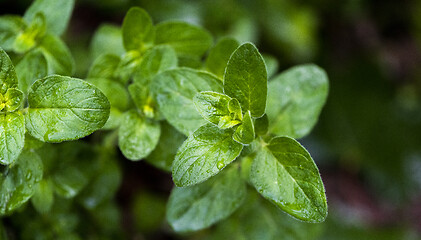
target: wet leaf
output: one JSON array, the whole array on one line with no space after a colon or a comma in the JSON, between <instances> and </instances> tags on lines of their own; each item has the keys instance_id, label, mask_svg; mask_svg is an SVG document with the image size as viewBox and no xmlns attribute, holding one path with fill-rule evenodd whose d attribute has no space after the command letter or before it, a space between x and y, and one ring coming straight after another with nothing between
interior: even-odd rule
<instances>
[{"instance_id":1,"label":"wet leaf","mask_svg":"<svg viewBox=\"0 0 421 240\"><path fill-rule=\"evenodd\" d=\"M14 163L21 153L24 146L25 130L25 121L23 114L19 112L15 112L11 113L4 113L0 114L0 163L8 165Z\"/></svg>"},{"instance_id":2,"label":"wet leaf","mask_svg":"<svg viewBox=\"0 0 421 240\"><path fill-rule=\"evenodd\" d=\"M254 140L255 136L255 132L253 120L250 114L249 110L244 116L241 125L238 126L233 135L233 139L238 142L242 144L249 144Z\"/></svg>"}]
</instances>

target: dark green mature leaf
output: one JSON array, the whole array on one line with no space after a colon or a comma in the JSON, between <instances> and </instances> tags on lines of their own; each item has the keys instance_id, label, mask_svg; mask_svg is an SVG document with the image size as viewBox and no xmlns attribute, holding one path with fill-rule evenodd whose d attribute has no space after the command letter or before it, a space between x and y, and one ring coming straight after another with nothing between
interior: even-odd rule
<instances>
[{"instance_id":1,"label":"dark green mature leaf","mask_svg":"<svg viewBox=\"0 0 421 240\"><path fill-rule=\"evenodd\" d=\"M228 62L224 77L224 92L229 96L237 99L241 105L243 113L247 112L249 109L252 117L259 117L265 114L267 90L267 75L265 63L262 57L254 45L250 43L245 43L235 50Z\"/></svg>"},{"instance_id":2,"label":"dark green mature leaf","mask_svg":"<svg viewBox=\"0 0 421 240\"><path fill-rule=\"evenodd\" d=\"M232 140L233 129L229 129L223 130L212 124L208 124L199 128L191 135L188 138L179 149L173 164L172 173L174 182L176 186L183 187L194 185L200 183L217 174L226 166L236 159L244 146Z\"/></svg>"},{"instance_id":3,"label":"dark green mature leaf","mask_svg":"<svg viewBox=\"0 0 421 240\"><path fill-rule=\"evenodd\" d=\"M218 76L222 78L225 72L225 69L227 65L229 59L231 55L238 47L240 45L238 41L233 38L221 38L216 44L209 52L209 54L206 60L205 65L208 70Z\"/></svg>"},{"instance_id":4,"label":"dark green mature leaf","mask_svg":"<svg viewBox=\"0 0 421 240\"><path fill-rule=\"evenodd\" d=\"M47 60L49 73L52 74L72 75L73 71L74 71L75 63L70 51L63 41L59 38L53 35L47 34L42 40L39 46L44 55Z\"/></svg>"},{"instance_id":5,"label":"dark green mature leaf","mask_svg":"<svg viewBox=\"0 0 421 240\"><path fill-rule=\"evenodd\" d=\"M185 141L186 137L165 121L161 121L161 133L160 138L156 147L150 155L146 158L147 162L158 168L166 171L171 172L172 164L178 150L178 149L182 144Z\"/></svg>"},{"instance_id":6,"label":"dark green mature leaf","mask_svg":"<svg viewBox=\"0 0 421 240\"><path fill-rule=\"evenodd\" d=\"M71 16L72 11L74 6L74 0L36 0L27 10L24 15L24 20L28 23L32 22L35 17L37 13L41 12L46 17L47 32L51 33L55 35L61 35L66 29Z\"/></svg>"},{"instance_id":7,"label":"dark green mature leaf","mask_svg":"<svg viewBox=\"0 0 421 240\"><path fill-rule=\"evenodd\" d=\"M167 219L169 223L175 231L180 232L196 231L206 228L223 219L231 215L237 208L241 206L246 195L246 186L245 182L241 180L238 167L234 166L225 170L210 180L197 185L185 188L174 188L170 196L167 207Z\"/></svg>"},{"instance_id":8,"label":"dark green mature leaf","mask_svg":"<svg viewBox=\"0 0 421 240\"><path fill-rule=\"evenodd\" d=\"M16 68L16 72L18 77L19 85L19 89L26 93L27 93L28 89L36 80L46 76L48 73L48 67L46 59L39 51L32 51L24 55L26 56L17 64Z\"/></svg>"},{"instance_id":9,"label":"dark green mature leaf","mask_svg":"<svg viewBox=\"0 0 421 240\"><path fill-rule=\"evenodd\" d=\"M41 141L50 142L57 142L77 139L86 136L99 129L104 125L108 118L110 110L110 105L104 94L94 86L82 80L73 78L54 75L39 80L34 83L31 88L28 95L28 100L29 108L26 117L26 126L30 134Z\"/></svg>"},{"instance_id":10,"label":"dark green mature leaf","mask_svg":"<svg viewBox=\"0 0 421 240\"><path fill-rule=\"evenodd\" d=\"M18 84L18 81L16 73L13 65L12 62L6 52L0 48L0 94L4 95L7 91L7 89L12 88L17 88Z\"/></svg>"},{"instance_id":11,"label":"dark green mature leaf","mask_svg":"<svg viewBox=\"0 0 421 240\"><path fill-rule=\"evenodd\" d=\"M152 82L151 86L155 95L156 95L160 110L163 114L169 123L173 125L178 130L186 135L189 135L199 127L207 123L197 111L193 103L193 99L196 93L203 91L211 91L222 92L221 81L214 76L205 72L184 68L175 69L166 71L156 76Z\"/></svg>"},{"instance_id":12,"label":"dark green mature leaf","mask_svg":"<svg viewBox=\"0 0 421 240\"><path fill-rule=\"evenodd\" d=\"M77 166L67 166L66 168L62 168L54 173L53 179L54 187L55 192L60 196L66 198L72 198L76 196L88 183L88 179L85 173Z\"/></svg>"},{"instance_id":13,"label":"dark green mature leaf","mask_svg":"<svg viewBox=\"0 0 421 240\"><path fill-rule=\"evenodd\" d=\"M294 67L282 73L269 82L269 86L267 106L267 113L269 120L270 132L280 135L287 135L291 137L298 138L304 137L309 133L316 123L320 114L322 108L326 101L328 93L328 79L326 73L320 68L312 64L308 64Z\"/></svg>"},{"instance_id":14,"label":"dark green mature leaf","mask_svg":"<svg viewBox=\"0 0 421 240\"><path fill-rule=\"evenodd\" d=\"M8 165L14 163L21 153L24 146L25 130L25 121L23 114L19 112L15 112L11 113L4 113L0 114L0 163Z\"/></svg>"},{"instance_id":15,"label":"dark green mature leaf","mask_svg":"<svg viewBox=\"0 0 421 240\"><path fill-rule=\"evenodd\" d=\"M324 187L318 169L310 155L298 142L291 138L287 137L276 137L271 140L268 145L259 150L256 155L251 169L250 176L251 181L259 193L290 215L307 222L323 222L327 215L327 205Z\"/></svg>"},{"instance_id":16,"label":"dark green mature leaf","mask_svg":"<svg viewBox=\"0 0 421 240\"><path fill-rule=\"evenodd\" d=\"M117 56L121 56L126 52L123 46L122 37L122 33L120 28L116 26L108 24L102 24L95 33L92 39L91 46L91 53L93 60L104 54L112 54Z\"/></svg>"},{"instance_id":17,"label":"dark green mature leaf","mask_svg":"<svg viewBox=\"0 0 421 240\"><path fill-rule=\"evenodd\" d=\"M126 110L129 106L129 95L127 91L124 86L120 83L106 78L94 78L90 79L87 79L87 81L95 86L106 96L109 101L112 108L116 108L122 111Z\"/></svg>"},{"instance_id":18,"label":"dark green mature leaf","mask_svg":"<svg viewBox=\"0 0 421 240\"><path fill-rule=\"evenodd\" d=\"M3 15L5 16L0 16L0 47L7 51L9 51L13 50L13 46L16 38L20 32L24 30L26 28L26 24L20 16L10 15Z\"/></svg>"},{"instance_id":19,"label":"dark green mature leaf","mask_svg":"<svg viewBox=\"0 0 421 240\"><path fill-rule=\"evenodd\" d=\"M153 77L158 74L166 70L172 69L176 67L178 62L176 53L171 47L166 45L158 46L153 48L146 52L140 65L136 70L134 77L134 82L143 84L148 85Z\"/></svg>"},{"instance_id":20,"label":"dark green mature leaf","mask_svg":"<svg viewBox=\"0 0 421 240\"><path fill-rule=\"evenodd\" d=\"M158 122L148 120L140 115L134 110L132 110L124 114L119 131L119 137L118 142L120 149L125 157L131 160L140 160L146 157L153 151L157 144L160 136L161 130Z\"/></svg>"},{"instance_id":21,"label":"dark green mature leaf","mask_svg":"<svg viewBox=\"0 0 421 240\"><path fill-rule=\"evenodd\" d=\"M34 194L37 183L42 179L43 173L43 169L41 160L38 155L30 151L23 151L20 155L13 167L5 169L0 175L0 181L1 185L0 192L0 215L8 214L26 202Z\"/></svg>"},{"instance_id":22,"label":"dark green mature leaf","mask_svg":"<svg viewBox=\"0 0 421 240\"><path fill-rule=\"evenodd\" d=\"M242 144L249 144L254 140L255 136L255 132L253 120L250 114L251 114L249 110L244 116L242 121L242 125L238 126L233 135L233 139L238 142Z\"/></svg>"},{"instance_id":23,"label":"dark green mature leaf","mask_svg":"<svg viewBox=\"0 0 421 240\"><path fill-rule=\"evenodd\" d=\"M171 46L176 51L179 56L187 55L188 56L195 56L199 57L203 55L209 48L212 44L212 37L209 32L198 26L193 25L183 22L164 22L156 25L156 33L155 44L159 45L162 44L167 44Z\"/></svg>"},{"instance_id":24,"label":"dark green mature leaf","mask_svg":"<svg viewBox=\"0 0 421 240\"><path fill-rule=\"evenodd\" d=\"M35 192L32 198L31 197L31 201L34 207L39 213L44 214L50 211L54 201L54 198L53 185L50 179L42 179L38 184L35 190Z\"/></svg>"},{"instance_id":25,"label":"dark green mature leaf","mask_svg":"<svg viewBox=\"0 0 421 240\"><path fill-rule=\"evenodd\" d=\"M104 78L113 79L115 76L115 72L121 60L119 56L112 54L104 54L99 56L99 57L95 59L90 69L88 74L88 78Z\"/></svg>"},{"instance_id":26,"label":"dark green mature leaf","mask_svg":"<svg viewBox=\"0 0 421 240\"><path fill-rule=\"evenodd\" d=\"M147 12L141 8L137 7L132 7L127 13L124 19L122 26L122 37L124 46L126 51L135 50L142 51L149 47L152 43L154 38L154 34L155 34L153 25L152 20Z\"/></svg>"},{"instance_id":27,"label":"dark green mature leaf","mask_svg":"<svg viewBox=\"0 0 421 240\"><path fill-rule=\"evenodd\" d=\"M205 91L196 94L193 100L195 106L197 110L202 116L204 118L211 123L212 123L223 129L232 127L241 123L241 111L240 114L240 118L232 117L229 105L232 99L226 95L214 92Z\"/></svg>"},{"instance_id":28,"label":"dark green mature leaf","mask_svg":"<svg viewBox=\"0 0 421 240\"><path fill-rule=\"evenodd\" d=\"M23 99L24 97L23 92L18 89L14 88L9 88L4 96L4 103L5 105L3 110L7 112L13 112L19 109L22 105Z\"/></svg>"}]
</instances>

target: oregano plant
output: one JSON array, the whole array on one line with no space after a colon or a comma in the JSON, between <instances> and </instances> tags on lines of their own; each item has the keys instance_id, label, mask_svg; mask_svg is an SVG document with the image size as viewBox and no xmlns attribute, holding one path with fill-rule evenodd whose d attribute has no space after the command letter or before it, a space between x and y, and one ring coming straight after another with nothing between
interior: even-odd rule
<instances>
[{"instance_id":1,"label":"oregano plant","mask_svg":"<svg viewBox=\"0 0 421 240\"><path fill-rule=\"evenodd\" d=\"M310 223L320 223L326 219L328 211L325 189L318 169L309 152L296 140L308 135L316 123L328 93L328 79L324 70L313 64L299 65L276 75L278 65L273 56L261 54L255 45L249 42L242 43L231 37L223 37L214 42L211 34L200 26L178 21L170 21L154 24L150 15L140 7L131 7L122 21L121 27L109 24L101 25L93 37L91 44L92 64L84 80L73 77L74 63L70 51L59 37L66 29L75 1L35 0L22 17L8 15L0 17L0 67L0 160L1 166L0 214L25 222L36 219L18 234L24 239L30 239L33 231L41 239L69 236L82 240L88 236L111 236L120 240L119 211L114 197L123 178L120 167L122 157L134 161L144 160L171 175L175 185L166 204L166 220L175 232L193 232L215 226L215 233L209 236L216 239L225 232L233 233L233 239L242 239L240 234L248 235L243 239L275 239L279 235L291 233L284 224L304 224L296 219ZM6 51L17 57L15 68ZM55 225L49 232L37 231L49 225ZM238 226L228 231L223 225L227 223ZM91 219L96 224L77 224ZM264 220L258 221L260 212L265 215ZM9 224L11 228L22 229L19 225ZM158 206L160 201L149 201ZM111 225L103 219L110 219Z\"/></svg>"}]
</instances>

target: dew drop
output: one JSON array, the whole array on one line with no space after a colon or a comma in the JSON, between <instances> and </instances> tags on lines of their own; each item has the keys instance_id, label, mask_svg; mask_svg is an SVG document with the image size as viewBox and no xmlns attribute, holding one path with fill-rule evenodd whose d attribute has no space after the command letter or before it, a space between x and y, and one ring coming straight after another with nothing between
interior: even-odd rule
<instances>
[{"instance_id":1,"label":"dew drop","mask_svg":"<svg viewBox=\"0 0 421 240\"><path fill-rule=\"evenodd\" d=\"M220 161L217 163L217 167L219 170L223 168L224 166L224 162L222 161Z\"/></svg>"}]
</instances>

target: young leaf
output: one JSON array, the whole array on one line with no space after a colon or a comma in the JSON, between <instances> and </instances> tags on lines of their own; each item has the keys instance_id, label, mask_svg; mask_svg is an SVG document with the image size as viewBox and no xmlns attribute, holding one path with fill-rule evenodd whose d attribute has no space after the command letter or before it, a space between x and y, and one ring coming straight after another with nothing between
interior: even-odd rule
<instances>
[{"instance_id":1,"label":"young leaf","mask_svg":"<svg viewBox=\"0 0 421 240\"><path fill-rule=\"evenodd\" d=\"M147 12L141 8L137 7L132 7L127 13L124 19L122 26L122 37L124 46L127 52L128 51L132 50L143 51L152 44L154 37L154 29L153 25L152 20Z\"/></svg>"},{"instance_id":2,"label":"young leaf","mask_svg":"<svg viewBox=\"0 0 421 240\"><path fill-rule=\"evenodd\" d=\"M42 40L40 44L40 48L44 55L47 60L49 73L52 74L52 73L66 75L71 75L74 70L75 63L70 51L62 40L55 36L47 34Z\"/></svg>"},{"instance_id":3,"label":"young leaf","mask_svg":"<svg viewBox=\"0 0 421 240\"><path fill-rule=\"evenodd\" d=\"M233 139L238 142L242 144L249 144L254 140L255 136L255 132L253 120L250 114L251 114L249 110L244 116L242 121L242 125L238 126L233 135Z\"/></svg>"},{"instance_id":4,"label":"young leaf","mask_svg":"<svg viewBox=\"0 0 421 240\"><path fill-rule=\"evenodd\" d=\"M17 36L21 32L27 27L25 23L21 17L20 16L10 15L3 15L5 16L0 16L0 45L3 49L7 51L11 51L13 50L13 46Z\"/></svg>"},{"instance_id":5,"label":"young leaf","mask_svg":"<svg viewBox=\"0 0 421 240\"><path fill-rule=\"evenodd\" d=\"M36 80L46 76L48 73L48 67L46 59L39 51L32 51L24 55L26 56L17 64L16 68L16 72L18 77L19 85L19 89L26 93L27 93L28 89Z\"/></svg>"},{"instance_id":6,"label":"young leaf","mask_svg":"<svg viewBox=\"0 0 421 240\"><path fill-rule=\"evenodd\" d=\"M233 129L229 129L223 130L212 124L208 124L199 128L191 135L188 138L179 149L173 164L172 173L174 182L176 186L183 187L194 185L200 183L217 174L226 166L236 159L244 146L232 140Z\"/></svg>"},{"instance_id":7,"label":"young leaf","mask_svg":"<svg viewBox=\"0 0 421 240\"><path fill-rule=\"evenodd\" d=\"M42 178L43 172L43 168L41 160L38 155L30 151L23 151L20 155L15 164L11 168L7 167L0 175L0 215L4 215L8 214L19 207L31 198L30 197L34 194L36 185Z\"/></svg>"},{"instance_id":8,"label":"young leaf","mask_svg":"<svg viewBox=\"0 0 421 240\"><path fill-rule=\"evenodd\" d=\"M326 73L320 68L315 65L308 64L294 67L282 73L269 82L269 86L267 108L267 113L269 120L270 132L281 135L287 135L294 138L300 138L305 136L309 133L316 123L320 114L322 108L326 101L328 93L328 79Z\"/></svg>"},{"instance_id":9,"label":"young leaf","mask_svg":"<svg viewBox=\"0 0 421 240\"><path fill-rule=\"evenodd\" d=\"M25 130L25 121L23 114L19 112L15 112L11 113L4 113L0 114L0 163L7 165L14 163L19 156L24 146Z\"/></svg>"},{"instance_id":10,"label":"young leaf","mask_svg":"<svg viewBox=\"0 0 421 240\"><path fill-rule=\"evenodd\" d=\"M0 94L5 95L7 91L7 89L12 88L17 88L18 84L17 76L13 65L12 62L7 54L0 47Z\"/></svg>"},{"instance_id":11,"label":"young leaf","mask_svg":"<svg viewBox=\"0 0 421 240\"><path fill-rule=\"evenodd\" d=\"M131 50L131 51L126 52L122 57L114 73L114 77L118 79L124 84L126 84L130 79L135 71L139 66L142 61L142 57L140 52L135 50Z\"/></svg>"},{"instance_id":12,"label":"young leaf","mask_svg":"<svg viewBox=\"0 0 421 240\"><path fill-rule=\"evenodd\" d=\"M39 213L44 214L50 211L51 208L54 201L54 196L53 187L52 183L50 179L44 179L39 182L39 183L36 188L33 197L32 196L31 201L34 207Z\"/></svg>"},{"instance_id":13,"label":"young leaf","mask_svg":"<svg viewBox=\"0 0 421 240\"><path fill-rule=\"evenodd\" d=\"M16 52L20 53L24 53L36 46L36 45L45 34L46 30L46 23L45 16L41 13L37 13L30 23L30 25L18 34L13 45L13 50Z\"/></svg>"},{"instance_id":14,"label":"young leaf","mask_svg":"<svg viewBox=\"0 0 421 240\"><path fill-rule=\"evenodd\" d=\"M167 219L169 223L175 231L180 232L197 231L208 227L219 221L228 217L241 206L246 195L246 186L244 181L242 181L237 167L233 167L225 170L218 175L208 181L186 188L181 188L175 187L170 196L167 207Z\"/></svg>"},{"instance_id":15,"label":"young leaf","mask_svg":"<svg viewBox=\"0 0 421 240\"><path fill-rule=\"evenodd\" d=\"M49 142L57 142L77 139L86 136L99 129L104 125L108 118L110 110L110 105L105 95L92 85L83 80L55 75L38 80L34 83L31 88L28 95L28 100L29 108L26 117L26 127L31 135L42 141Z\"/></svg>"},{"instance_id":16,"label":"young leaf","mask_svg":"<svg viewBox=\"0 0 421 240\"><path fill-rule=\"evenodd\" d=\"M120 62L120 57L116 55L112 54L104 54L99 56L99 57L95 59L90 69L88 74L88 78L105 78L112 79L115 77L115 73Z\"/></svg>"},{"instance_id":17,"label":"young leaf","mask_svg":"<svg viewBox=\"0 0 421 240\"><path fill-rule=\"evenodd\" d=\"M26 22L31 23L35 17L37 13L41 13L45 15L47 28L47 32L56 35L61 35L66 29L71 16L72 11L74 6L74 0L35 0L25 13L23 17Z\"/></svg>"},{"instance_id":18,"label":"young leaf","mask_svg":"<svg viewBox=\"0 0 421 240\"><path fill-rule=\"evenodd\" d=\"M157 144L161 133L159 123L149 120L139 115L135 110L131 110L124 115L122 121L121 125L119 129L119 140L118 142L120 149L125 157L131 160L140 160L146 157L153 151Z\"/></svg>"},{"instance_id":19,"label":"young leaf","mask_svg":"<svg viewBox=\"0 0 421 240\"><path fill-rule=\"evenodd\" d=\"M232 99L226 95L214 92L205 91L196 94L193 100L197 110L202 116L204 118L208 121L218 126L223 129L232 127L241 123L241 118L231 118L230 113L229 104Z\"/></svg>"},{"instance_id":20,"label":"young leaf","mask_svg":"<svg viewBox=\"0 0 421 240\"><path fill-rule=\"evenodd\" d=\"M316 165L308 152L298 142L291 138L287 137L276 137L271 140L267 146L259 150L256 155L251 169L250 176L251 181L259 193L290 215L307 222L323 222L327 215L327 205L324 187Z\"/></svg>"},{"instance_id":21,"label":"young leaf","mask_svg":"<svg viewBox=\"0 0 421 240\"><path fill-rule=\"evenodd\" d=\"M254 124L255 128L255 132L257 136L261 136L265 135L268 131L268 118L266 114L265 113L262 117L255 119L255 123Z\"/></svg>"},{"instance_id":22,"label":"young leaf","mask_svg":"<svg viewBox=\"0 0 421 240\"><path fill-rule=\"evenodd\" d=\"M184 68L175 69L166 71L156 76L153 80L151 85L153 92L157 98L160 110L170 124L171 124L178 130L186 135L188 135L193 132L199 127L207 123L197 111L193 103L193 99L196 93L203 91L211 91L222 92L222 87L219 79L208 73L200 71Z\"/></svg>"},{"instance_id":23,"label":"young leaf","mask_svg":"<svg viewBox=\"0 0 421 240\"><path fill-rule=\"evenodd\" d=\"M150 90L149 85L147 85L139 83L134 83L130 85L129 86L129 92L131 97L137 108L146 118L150 118L159 119L159 113L157 109L157 105L150 92Z\"/></svg>"},{"instance_id":24,"label":"young leaf","mask_svg":"<svg viewBox=\"0 0 421 240\"><path fill-rule=\"evenodd\" d=\"M235 50L228 62L224 77L224 93L231 97L236 98L240 103L243 113L246 113L249 109L252 117L260 117L265 113L267 89L267 74L264 60L254 45L250 43L245 43Z\"/></svg>"},{"instance_id":25,"label":"young leaf","mask_svg":"<svg viewBox=\"0 0 421 240\"><path fill-rule=\"evenodd\" d=\"M161 121L161 134L159 139L158 144L152 152L147 157L146 161L156 167L165 171L171 172L172 164L175 157L178 149L186 139L186 137L165 121Z\"/></svg>"},{"instance_id":26,"label":"young leaf","mask_svg":"<svg viewBox=\"0 0 421 240\"><path fill-rule=\"evenodd\" d=\"M5 105L3 110L7 112L13 112L17 110L21 107L23 100L24 96L22 92L18 89L14 88L9 88L4 96L4 103Z\"/></svg>"},{"instance_id":27,"label":"young leaf","mask_svg":"<svg viewBox=\"0 0 421 240\"><path fill-rule=\"evenodd\" d=\"M104 54L112 54L117 56L121 56L126 52L123 46L122 37L122 32L120 28L116 26L108 24L102 24L95 33L92 39L91 46L90 45L91 51L91 55L93 59L95 59Z\"/></svg>"},{"instance_id":28,"label":"young leaf","mask_svg":"<svg viewBox=\"0 0 421 240\"><path fill-rule=\"evenodd\" d=\"M209 54L206 60L205 65L208 70L218 76L222 78L224 74L228 61L231 55L238 47L240 45L238 41L232 38L223 38L218 41L214 47L210 49Z\"/></svg>"},{"instance_id":29,"label":"young leaf","mask_svg":"<svg viewBox=\"0 0 421 240\"><path fill-rule=\"evenodd\" d=\"M187 55L188 56L194 56L201 57L209 48L212 44L212 37L209 32L200 27L183 22L164 22L156 25L156 33L155 44L158 45L163 44L167 44L171 46L176 51L179 56Z\"/></svg>"},{"instance_id":30,"label":"young leaf","mask_svg":"<svg viewBox=\"0 0 421 240\"><path fill-rule=\"evenodd\" d=\"M136 70L134 77L134 82L137 83L148 85L153 77L158 74L166 70L172 69L177 66L177 56L175 52L171 47L166 45L161 45L163 46L158 46L153 48L146 52L140 65Z\"/></svg>"}]
</instances>

